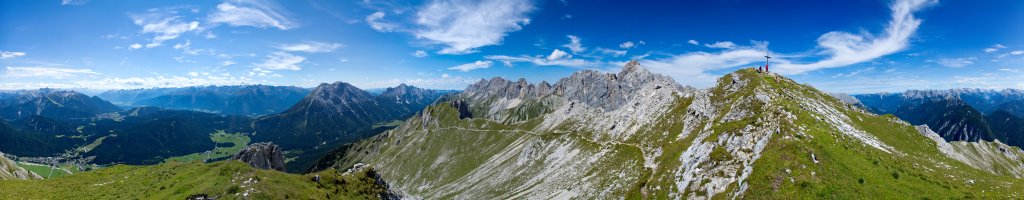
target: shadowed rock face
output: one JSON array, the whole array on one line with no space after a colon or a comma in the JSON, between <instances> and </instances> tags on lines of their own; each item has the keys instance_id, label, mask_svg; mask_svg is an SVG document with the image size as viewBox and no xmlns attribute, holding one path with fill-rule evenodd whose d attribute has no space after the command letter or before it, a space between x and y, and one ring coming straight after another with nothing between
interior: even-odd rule
<instances>
[{"instance_id":1,"label":"shadowed rock face","mask_svg":"<svg viewBox=\"0 0 1024 200\"><path fill-rule=\"evenodd\" d=\"M248 164L251 166L262 169L271 169L279 171L285 171L284 161L281 150L278 146L271 143L255 143L246 147L232 158Z\"/></svg>"}]
</instances>

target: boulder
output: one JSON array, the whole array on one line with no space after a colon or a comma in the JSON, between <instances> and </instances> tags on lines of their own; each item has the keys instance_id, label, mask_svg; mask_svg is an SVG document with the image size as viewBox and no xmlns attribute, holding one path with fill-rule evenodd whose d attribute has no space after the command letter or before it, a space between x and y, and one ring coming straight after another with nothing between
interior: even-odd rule
<instances>
[{"instance_id":1,"label":"boulder","mask_svg":"<svg viewBox=\"0 0 1024 200\"><path fill-rule=\"evenodd\" d=\"M232 159L238 160L248 164L251 166L262 169L271 169L284 172L286 170L281 148L274 144L267 142L263 143L254 143L244 148L237 154L232 157Z\"/></svg>"}]
</instances>

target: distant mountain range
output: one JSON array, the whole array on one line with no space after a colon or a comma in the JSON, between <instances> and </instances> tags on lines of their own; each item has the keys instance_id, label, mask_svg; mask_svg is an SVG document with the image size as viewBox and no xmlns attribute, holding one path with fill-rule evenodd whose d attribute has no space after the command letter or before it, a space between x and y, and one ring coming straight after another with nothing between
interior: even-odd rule
<instances>
[{"instance_id":1,"label":"distant mountain range","mask_svg":"<svg viewBox=\"0 0 1024 200\"><path fill-rule=\"evenodd\" d=\"M967 89L953 89L951 90L913 90L901 93L862 94L853 96L867 109L878 114L892 114L913 124L920 125L926 125L947 141L992 141L997 140L1013 146L1024 147L1024 102L1024 90L1009 89L1001 90Z\"/></svg>"},{"instance_id":2,"label":"distant mountain range","mask_svg":"<svg viewBox=\"0 0 1024 200\"><path fill-rule=\"evenodd\" d=\"M133 107L142 106L153 106L165 108L193 110L233 115L241 115L258 116L280 112L290 107L303 98L309 91L308 89L289 86L243 85L241 86L212 86L177 88L134 89L130 90L113 90L102 93L96 96L120 105Z\"/></svg>"},{"instance_id":3,"label":"distant mountain range","mask_svg":"<svg viewBox=\"0 0 1024 200\"><path fill-rule=\"evenodd\" d=\"M17 120L35 116L42 116L57 119L85 119L93 117L97 114L121 111L120 108L102 99L96 97L92 97L76 92L72 91L49 89L42 89L38 90L31 90L19 91L8 93L0 97L0 119L9 120Z\"/></svg>"},{"instance_id":4,"label":"distant mountain range","mask_svg":"<svg viewBox=\"0 0 1024 200\"><path fill-rule=\"evenodd\" d=\"M1015 89L993 90L963 88L965 89L937 90L911 90L900 93L890 93L864 94L854 95L860 102L867 106L871 111L879 113L892 113L907 102L917 101L925 99L938 98L955 98L963 101L977 110L983 113L991 113L1007 103L1012 103L1024 100L1024 90Z\"/></svg>"},{"instance_id":5,"label":"distant mountain range","mask_svg":"<svg viewBox=\"0 0 1024 200\"><path fill-rule=\"evenodd\" d=\"M257 142L273 142L289 152L288 157L294 157L295 161L288 163L289 171L303 171L314 161L327 152L342 144L352 142L369 137L383 130L379 128L386 122L405 119L432 103L448 92L417 88L403 84L393 88L386 89L377 96L344 82L336 82L330 84L324 83L314 89L304 98L286 111L257 119L253 124L253 140Z\"/></svg>"},{"instance_id":6,"label":"distant mountain range","mask_svg":"<svg viewBox=\"0 0 1024 200\"><path fill-rule=\"evenodd\" d=\"M220 131L243 134L255 142L272 142L281 146L293 160L287 165L294 171L301 171L320 156L342 144L359 140L395 126L390 122L407 118L450 91L422 89L403 84L396 87L383 89L380 94L372 94L343 82L323 84L311 93L302 88L271 86L230 86L125 90L110 91L101 95L137 106L152 105L131 108L123 111L105 100L71 91L49 90L7 92L0 95L0 109L5 120L0 120L0 151L27 157L62 157L89 158L91 163L157 164L168 158L208 151L221 145L211 140L211 134ZM272 114L282 104L289 104L280 113ZM272 115L256 119L245 116L268 114Z\"/></svg>"}]
</instances>

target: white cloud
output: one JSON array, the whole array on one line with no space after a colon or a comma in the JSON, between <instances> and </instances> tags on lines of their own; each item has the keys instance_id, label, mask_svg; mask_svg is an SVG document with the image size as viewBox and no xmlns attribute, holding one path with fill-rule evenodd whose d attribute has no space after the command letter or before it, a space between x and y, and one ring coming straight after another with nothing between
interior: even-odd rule
<instances>
[{"instance_id":1,"label":"white cloud","mask_svg":"<svg viewBox=\"0 0 1024 200\"><path fill-rule=\"evenodd\" d=\"M492 61L486 60L479 60L472 63L463 64L455 66L448 68L450 70L457 70L461 71L466 72L478 69L482 69L489 68L493 63Z\"/></svg>"},{"instance_id":2,"label":"white cloud","mask_svg":"<svg viewBox=\"0 0 1024 200\"><path fill-rule=\"evenodd\" d=\"M428 40L433 43L442 44L448 46L437 52L441 54L463 54L475 52L477 48L501 43L507 33L519 30L530 22L527 13L535 9L532 0L493 0L471 1L445 0L434 0L418 9L416 23L421 27L412 33L418 38Z\"/></svg>"},{"instance_id":3,"label":"white cloud","mask_svg":"<svg viewBox=\"0 0 1024 200\"><path fill-rule=\"evenodd\" d=\"M892 19L879 37L867 33L855 34L844 32L835 31L824 34L818 38L818 46L824 49L822 53L830 56L826 59L811 63L802 63L780 62L777 69L780 73L795 74L819 69L841 67L872 60L884 56L904 50L908 45L910 38L921 24L921 20L914 17L913 13L929 5L937 2L933 0L895 0L890 6Z\"/></svg>"},{"instance_id":4,"label":"white cloud","mask_svg":"<svg viewBox=\"0 0 1024 200\"><path fill-rule=\"evenodd\" d=\"M713 48L732 49L736 47L737 45L734 43L730 41L719 41L712 44L704 44L705 47Z\"/></svg>"},{"instance_id":5,"label":"white cloud","mask_svg":"<svg viewBox=\"0 0 1024 200\"><path fill-rule=\"evenodd\" d=\"M302 62L306 59L305 57L293 55L285 52L274 52L274 53L267 55L267 59L263 63L257 64L258 67L267 69L272 70L299 70L302 68L298 64Z\"/></svg>"},{"instance_id":6,"label":"white cloud","mask_svg":"<svg viewBox=\"0 0 1024 200\"><path fill-rule=\"evenodd\" d=\"M193 76L190 75L186 76L160 76L148 77L106 78L95 80L87 80L75 81L70 86L81 88L100 89L126 89L145 88L168 87L184 87L197 86L220 85L238 85L261 84L270 84L274 83L264 80L255 80L249 77L240 76L235 78L229 74L215 74L203 75L197 74Z\"/></svg>"},{"instance_id":7,"label":"white cloud","mask_svg":"<svg viewBox=\"0 0 1024 200\"><path fill-rule=\"evenodd\" d=\"M252 70L248 72L248 76L252 77L255 76L261 77L265 77L269 75L273 74L273 72L269 70L267 70L257 67L258 68L253 68Z\"/></svg>"},{"instance_id":8,"label":"white cloud","mask_svg":"<svg viewBox=\"0 0 1024 200\"><path fill-rule=\"evenodd\" d=\"M759 62L763 62L764 50L746 47L739 47L735 49L717 53L695 52L677 55L668 58L655 60L641 60L641 65L649 69L654 72L666 74L671 76L681 83L689 84L700 87L710 86L717 77L704 72L711 70L723 69L738 66Z\"/></svg>"},{"instance_id":9,"label":"white cloud","mask_svg":"<svg viewBox=\"0 0 1024 200\"><path fill-rule=\"evenodd\" d=\"M0 53L0 59L6 59L19 57L27 55L27 53L23 52L17 52L3 51L1 52Z\"/></svg>"},{"instance_id":10,"label":"white cloud","mask_svg":"<svg viewBox=\"0 0 1024 200\"><path fill-rule=\"evenodd\" d=\"M775 54L771 64L772 71L784 74L797 74L820 69L842 67L868 61L903 50L907 47L910 38L917 29L921 21L913 16L913 13L935 2L930 0L896 0L890 5L892 18L882 33L877 36L867 33L855 34L835 31L827 33L819 37L817 41L820 53L826 57L815 62L803 63L791 59L806 57L806 55L793 55ZM680 82L697 86L711 86L718 76L706 73L708 71L763 63L766 52L767 42L752 41L750 46L739 46L713 53L703 52L690 52L662 59L644 60L640 62L653 71L670 75Z\"/></svg>"},{"instance_id":11,"label":"white cloud","mask_svg":"<svg viewBox=\"0 0 1024 200\"><path fill-rule=\"evenodd\" d=\"M847 78L859 75L860 74L874 71L875 67L866 67L868 68L863 68L847 73L839 73L830 77L833 78L845 77ZM889 71L894 69L890 69L885 71L888 72L886 73L891 72L892 71Z\"/></svg>"},{"instance_id":12,"label":"white cloud","mask_svg":"<svg viewBox=\"0 0 1024 200\"><path fill-rule=\"evenodd\" d=\"M250 26L260 28L272 27L285 31L299 26L285 16L279 6L271 2L258 0L240 0L242 1L225 2L218 5L216 10L208 17L208 21L213 24L227 24L233 26Z\"/></svg>"},{"instance_id":13,"label":"white cloud","mask_svg":"<svg viewBox=\"0 0 1024 200\"><path fill-rule=\"evenodd\" d=\"M425 57L429 55L426 51L420 50L415 51L412 55L415 57L416 57L420 58Z\"/></svg>"},{"instance_id":14,"label":"white cloud","mask_svg":"<svg viewBox=\"0 0 1024 200\"><path fill-rule=\"evenodd\" d=\"M992 53L1004 48L1006 48L1007 47L1001 44L994 44L993 46L989 48L983 49L984 52L988 53Z\"/></svg>"},{"instance_id":15,"label":"white cloud","mask_svg":"<svg viewBox=\"0 0 1024 200\"><path fill-rule=\"evenodd\" d=\"M191 44L190 40L186 40L186 43L182 44L182 43L176 44L172 47L175 49L179 49L188 48Z\"/></svg>"},{"instance_id":16,"label":"white cloud","mask_svg":"<svg viewBox=\"0 0 1024 200\"><path fill-rule=\"evenodd\" d=\"M316 42L314 41L312 42L306 42L290 44L285 44L276 46L276 48L284 51L299 52L317 53L318 52L331 52L339 48L345 46L337 43Z\"/></svg>"},{"instance_id":17,"label":"white cloud","mask_svg":"<svg viewBox=\"0 0 1024 200\"><path fill-rule=\"evenodd\" d=\"M446 73L443 73L440 78L427 78L405 79L406 80L398 79L383 81L372 82L366 85L360 85L360 87L371 88L377 88L392 87L403 83L406 84L422 88L452 89L464 89L468 85L479 81L479 79L470 78L459 76L453 76Z\"/></svg>"},{"instance_id":18,"label":"white cloud","mask_svg":"<svg viewBox=\"0 0 1024 200\"><path fill-rule=\"evenodd\" d=\"M579 68L596 69L598 63L595 63L581 59L569 58L568 57L560 59L554 60L549 60L545 57L541 56L532 57L528 56L517 56L495 55L491 55L489 56L485 56L485 59L497 61L501 62L507 66L512 66L513 63L520 62L524 62L531 63L535 65L544 66L561 66Z\"/></svg>"},{"instance_id":19,"label":"white cloud","mask_svg":"<svg viewBox=\"0 0 1024 200\"><path fill-rule=\"evenodd\" d=\"M627 49L635 47L635 44L633 42L629 41L622 43L619 45L620 48Z\"/></svg>"},{"instance_id":20,"label":"white cloud","mask_svg":"<svg viewBox=\"0 0 1024 200\"><path fill-rule=\"evenodd\" d=\"M974 64L975 57L970 57L968 58L942 58L937 61L937 63L943 66L955 68L958 68Z\"/></svg>"},{"instance_id":21,"label":"white cloud","mask_svg":"<svg viewBox=\"0 0 1024 200\"><path fill-rule=\"evenodd\" d=\"M570 58L573 56L571 55L558 49L554 49L550 55L545 58L550 61L563 59L564 58Z\"/></svg>"},{"instance_id":22,"label":"white cloud","mask_svg":"<svg viewBox=\"0 0 1024 200\"><path fill-rule=\"evenodd\" d=\"M200 23L196 21L192 21L182 20L180 16L176 16L177 12L174 8L170 9L151 9L143 14L129 14L129 17L132 19L133 23L142 27L141 33L146 34L154 34L153 38L151 38L149 43L145 45L148 48L158 47L165 41L178 38L180 35L192 31L198 31ZM137 45L132 45L133 49L139 49L134 47Z\"/></svg>"},{"instance_id":23,"label":"white cloud","mask_svg":"<svg viewBox=\"0 0 1024 200\"><path fill-rule=\"evenodd\" d=\"M142 48L142 45L138 43L134 43L130 45L130 49L138 49Z\"/></svg>"},{"instance_id":24,"label":"white cloud","mask_svg":"<svg viewBox=\"0 0 1024 200\"><path fill-rule=\"evenodd\" d=\"M595 50L598 52L604 54L613 55L611 56L617 57L625 55L628 52L625 50L618 50L605 48L599 47Z\"/></svg>"},{"instance_id":25,"label":"white cloud","mask_svg":"<svg viewBox=\"0 0 1024 200\"><path fill-rule=\"evenodd\" d=\"M394 24L381 21L386 14L383 12L378 11L370 15L366 16L365 21L375 30L382 32L391 32L397 30L398 26Z\"/></svg>"},{"instance_id":26,"label":"white cloud","mask_svg":"<svg viewBox=\"0 0 1024 200\"><path fill-rule=\"evenodd\" d=\"M236 62L229 60L225 60L227 61L223 61L221 66L228 66L232 65L237 64Z\"/></svg>"},{"instance_id":27,"label":"white cloud","mask_svg":"<svg viewBox=\"0 0 1024 200\"><path fill-rule=\"evenodd\" d=\"M199 73L197 72L189 72L188 75L194 77L198 77L199 75Z\"/></svg>"},{"instance_id":28,"label":"white cloud","mask_svg":"<svg viewBox=\"0 0 1024 200\"><path fill-rule=\"evenodd\" d=\"M85 0L61 0L61 4L62 6L71 5L75 5L75 6L87 4L86 3L89 1Z\"/></svg>"},{"instance_id":29,"label":"white cloud","mask_svg":"<svg viewBox=\"0 0 1024 200\"><path fill-rule=\"evenodd\" d=\"M1009 53L1012 55L1020 55L1024 54L1024 51L1018 50L1017 51L1013 51Z\"/></svg>"},{"instance_id":30,"label":"white cloud","mask_svg":"<svg viewBox=\"0 0 1024 200\"><path fill-rule=\"evenodd\" d=\"M582 46L581 40L580 38L574 35L567 35L570 41L570 43L562 45L562 47L564 47L568 48L571 52L576 53L582 52L586 50L586 48Z\"/></svg>"},{"instance_id":31,"label":"white cloud","mask_svg":"<svg viewBox=\"0 0 1024 200\"><path fill-rule=\"evenodd\" d=\"M699 42L695 40L691 40L693 39L689 40L686 42L693 45L699 45Z\"/></svg>"},{"instance_id":32,"label":"white cloud","mask_svg":"<svg viewBox=\"0 0 1024 200\"><path fill-rule=\"evenodd\" d=\"M64 68L42 67L6 67L5 77L40 77L60 79L66 78L75 77L79 75L91 75L101 74L90 69L80 69Z\"/></svg>"}]
</instances>

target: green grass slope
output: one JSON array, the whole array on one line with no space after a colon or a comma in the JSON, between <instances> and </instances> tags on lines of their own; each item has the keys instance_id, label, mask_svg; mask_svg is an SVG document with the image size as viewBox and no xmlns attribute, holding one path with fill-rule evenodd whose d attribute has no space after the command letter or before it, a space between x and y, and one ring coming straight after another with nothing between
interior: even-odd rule
<instances>
[{"instance_id":1,"label":"green grass slope","mask_svg":"<svg viewBox=\"0 0 1024 200\"><path fill-rule=\"evenodd\" d=\"M878 116L844 104L828 95L809 86L798 84L789 79L752 73L748 70L740 70L748 79L770 86L766 88L787 97L776 99L775 103L783 109L796 115L796 119L785 125L769 144L756 164L745 197L785 199L830 199L841 198L864 199L920 199L1021 198L1024 191L1024 181L1013 177L996 175L971 167L940 152L935 143L919 133L914 127L890 115ZM807 108L800 97L817 99L831 107L836 108L852 122L852 126L867 133L895 149L891 154L840 133L840 131L826 125L822 115Z\"/></svg>"},{"instance_id":2,"label":"green grass slope","mask_svg":"<svg viewBox=\"0 0 1024 200\"><path fill-rule=\"evenodd\" d=\"M174 162L150 166L135 166L119 165L102 169L49 179L29 181L21 180L8 180L0 181L0 199L184 199L191 195L203 194L219 199L379 199L386 188L376 184L375 173L371 168L349 174L344 174L331 170L305 175L288 174L276 171L255 169L243 163L235 161L224 161L209 164L197 163L182 163ZM321 175L320 183L311 181L314 175Z\"/></svg>"}]
</instances>

